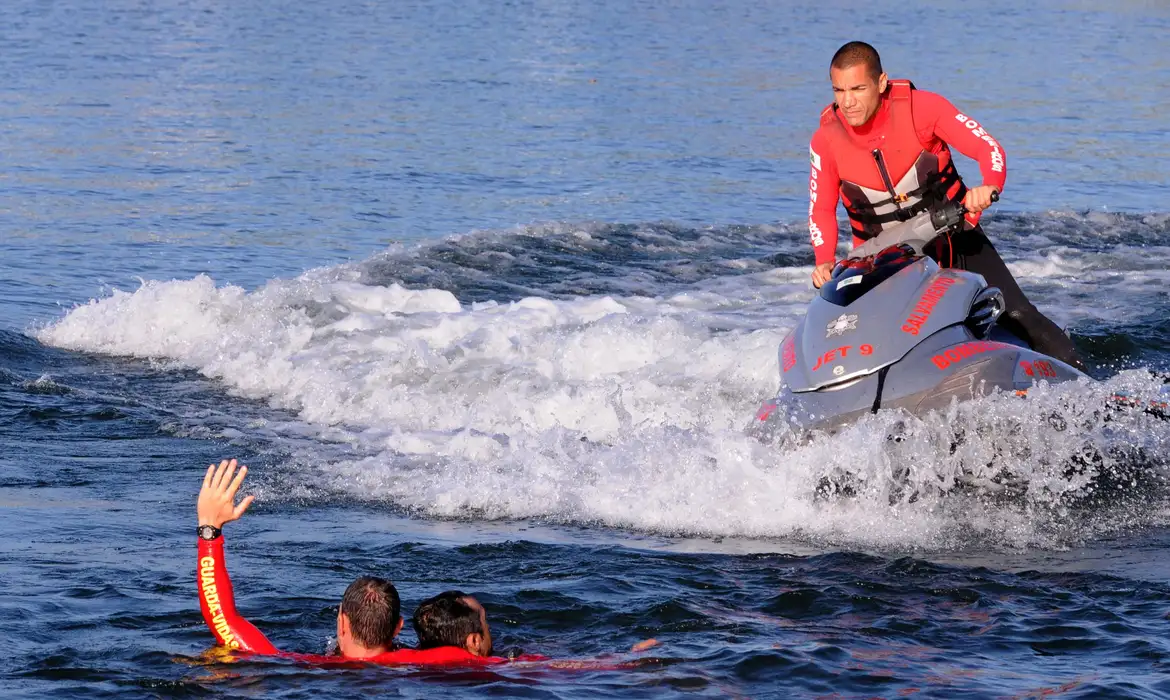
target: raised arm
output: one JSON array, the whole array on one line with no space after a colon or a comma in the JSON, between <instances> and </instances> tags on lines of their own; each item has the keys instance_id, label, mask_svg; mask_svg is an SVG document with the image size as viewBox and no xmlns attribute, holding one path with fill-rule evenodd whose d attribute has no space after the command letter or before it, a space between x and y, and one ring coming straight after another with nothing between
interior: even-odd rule
<instances>
[{"instance_id":1,"label":"raised arm","mask_svg":"<svg viewBox=\"0 0 1170 700\"><path fill-rule=\"evenodd\" d=\"M235 505L235 496L247 472L247 466L241 466L239 472L235 474L237 462L233 459L210 466L205 476L197 507L199 523L198 562L198 585L201 611L205 622L219 644L233 649L260 654L274 654L279 652L260 631L240 615L236 609L232 587L225 563L222 530L223 524L238 519L246 510L254 498L250 495Z\"/></svg>"}]
</instances>

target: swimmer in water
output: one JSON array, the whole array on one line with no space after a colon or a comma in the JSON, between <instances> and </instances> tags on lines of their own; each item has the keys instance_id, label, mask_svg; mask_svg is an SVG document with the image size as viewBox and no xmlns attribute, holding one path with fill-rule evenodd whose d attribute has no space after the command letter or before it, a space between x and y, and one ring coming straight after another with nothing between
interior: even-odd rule
<instances>
[{"instance_id":1,"label":"swimmer in water","mask_svg":"<svg viewBox=\"0 0 1170 700\"><path fill-rule=\"evenodd\" d=\"M288 656L310 661L353 660L389 664L502 664L510 659L491 656L492 643L484 609L475 599L457 591L441 594L424 602L414 614L414 627L419 631L420 649L399 648L395 640L403 625L398 592L390 581L365 575L353 582L344 593L337 619L337 655L332 657L289 654L280 651L256 628L237 612L230 580L225 565L222 529L225 524L241 517L253 501L254 496L246 496L237 505L235 497L248 471L233 459L208 466L198 500L198 578L201 610L206 623L219 644L230 649L256 654ZM529 656L523 660L539 660L545 657Z\"/></svg>"},{"instance_id":2,"label":"swimmer in water","mask_svg":"<svg viewBox=\"0 0 1170 700\"><path fill-rule=\"evenodd\" d=\"M486 611L475 598L460 591L447 591L421 602L412 617L412 624L417 636L420 650L448 647L457 647L480 656L492 656L492 639L486 616Z\"/></svg>"}]
</instances>

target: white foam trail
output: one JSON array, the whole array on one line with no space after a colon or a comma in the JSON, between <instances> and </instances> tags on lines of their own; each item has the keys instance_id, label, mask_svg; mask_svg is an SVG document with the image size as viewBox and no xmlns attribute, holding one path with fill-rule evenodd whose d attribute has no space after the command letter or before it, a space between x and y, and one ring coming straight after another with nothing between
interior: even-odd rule
<instances>
[{"instance_id":1,"label":"white foam trail","mask_svg":"<svg viewBox=\"0 0 1170 700\"><path fill-rule=\"evenodd\" d=\"M154 282L79 307L39 334L41 341L61 347L135 357L166 358L221 380L234 391L295 412L322 445L318 457L336 454L325 443L348 442L361 457L316 464L311 449L287 480L367 499L382 500L437 516L549 519L660 531L745 536L777 536L894 547L950 547L976 536L1020 546L1059 543L1070 535L1050 533L1062 513L1062 493L1082 487L1087 476L1064 474L1065 461L1086 444L1114 441L1120 429L1162 445L1163 435L1140 427L1137 416L1111 427L1091 413L1122 383L1135 393L1152 391L1150 381L1129 376L1108 385L1039 389L1028 402L997 396L921 422L882 414L861 422L836 438L785 451L750 440L741 431L760 401L777 388L776 346L809 299L806 267L719 279L670 298L602 297L462 305L447 291L365 286L345 267L271 283L252 293L200 276L188 281ZM1024 506L934 495L930 486L968 472L989 489L1004 469L1027 485ZM836 469L853 471L866 479L858 499L826 505L811 497L821 475ZM921 497L891 499L890 476L907 467ZM1065 431L1046 428L1049 413L1070 415ZM896 428L908 437L898 444L885 439ZM954 452L955 426L962 426L964 443Z\"/></svg>"}]
</instances>

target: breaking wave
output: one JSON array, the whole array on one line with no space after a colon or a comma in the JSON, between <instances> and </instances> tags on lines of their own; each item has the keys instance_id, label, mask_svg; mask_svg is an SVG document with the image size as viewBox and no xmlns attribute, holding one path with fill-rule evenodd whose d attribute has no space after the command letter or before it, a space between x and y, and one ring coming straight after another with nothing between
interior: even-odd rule
<instances>
[{"instance_id":1,"label":"breaking wave","mask_svg":"<svg viewBox=\"0 0 1170 700\"><path fill-rule=\"evenodd\" d=\"M1016 234L990 227L1034 301L1079 333L1107 381L1035 389L1027 401L996 395L921 420L881 412L835 436L784 450L749 439L742 431L759 402L776 391L776 347L811 297L801 240L786 226L699 230L665 226L557 225L462 236L265 284L252 291L201 277L152 282L81 305L35 334L45 344L82 351L163 361L214 378L235 394L293 414L296 420L240 425L211 435L261 434L269 450L286 454L277 473L258 475L264 499L346 498L383 503L433 517L547 520L669 533L790 538L873 547L952 548L972 542L1057 547L1118 529L1168 521L1163 462L1170 433L1164 423L1139 412L1112 415L1102 409L1112 393L1157 399L1162 384L1143 370L1117 368L1163 362L1156 352L1120 352L1100 338L1165 334L1166 302L1142 305L1143 317L1123 312L1168 273L1148 266L1149 246L1165 241L1166 219L1115 216L1104 222L1066 214L1000 219ZM838 469L860 474L862 487L853 499L826 501L815 497L817 480ZM1037 235L1056 245L1031 254ZM1097 249L1070 245L1092 233Z\"/></svg>"}]
</instances>

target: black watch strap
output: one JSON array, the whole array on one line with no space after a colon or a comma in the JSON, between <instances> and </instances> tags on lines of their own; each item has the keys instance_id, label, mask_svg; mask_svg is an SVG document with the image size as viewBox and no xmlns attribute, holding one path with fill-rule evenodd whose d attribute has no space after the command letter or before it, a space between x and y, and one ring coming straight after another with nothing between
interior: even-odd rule
<instances>
[{"instance_id":1,"label":"black watch strap","mask_svg":"<svg viewBox=\"0 0 1170 700\"><path fill-rule=\"evenodd\" d=\"M197 534L200 539L207 540L214 540L218 538L222 535L222 529L209 525L201 525L197 527Z\"/></svg>"}]
</instances>

